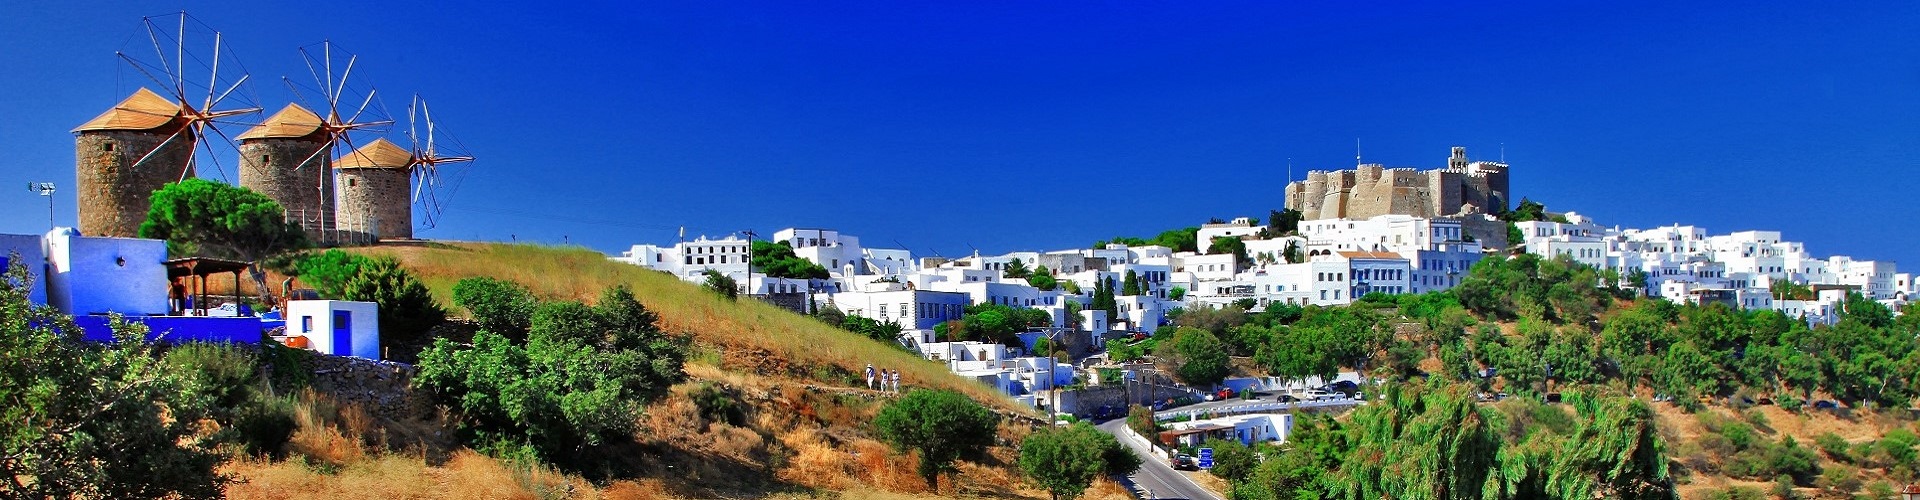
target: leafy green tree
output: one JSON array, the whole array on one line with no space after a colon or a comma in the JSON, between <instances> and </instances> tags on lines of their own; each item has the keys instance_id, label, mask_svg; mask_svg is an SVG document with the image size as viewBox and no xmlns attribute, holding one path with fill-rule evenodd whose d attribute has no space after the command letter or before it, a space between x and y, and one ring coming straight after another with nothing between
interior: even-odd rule
<instances>
[{"instance_id":1,"label":"leafy green tree","mask_svg":"<svg viewBox=\"0 0 1920 500\"><path fill-rule=\"evenodd\" d=\"M225 456L204 447L196 424L207 408L181 393L183 379L167 370L146 340L146 328L116 320L111 323L115 340L108 344L89 343L71 318L28 300L33 278L16 259L0 278L0 485L0 498L219 498L232 478L216 471Z\"/></svg>"},{"instance_id":2,"label":"leafy green tree","mask_svg":"<svg viewBox=\"0 0 1920 500\"><path fill-rule=\"evenodd\" d=\"M1304 215L1301 211L1292 209L1284 209L1282 210L1270 210L1267 226L1263 232L1265 236L1270 238L1290 234L1297 232L1299 223L1303 220Z\"/></svg>"},{"instance_id":3,"label":"leafy green tree","mask_svg":"<svg viewBox=\"0 0 1920 500\"><path fill-rule=\"evenodd\" d=\"M762 241L752 241L750 265L771 277L794 279L826 279L830 277L829 271L818 264L797 256L789 242L785 241L774 242Z\"/></svg>"},{"instance_id":4,"label":"leafy green tree","mask_svg":"<svg viewBox=\"0 0 1920 500\"><path fill-rule=\"evenodd\" d=\"M1036 268L1034 272L1026 278L1029 285L1044 291L1050 291L1058 288L1059 283L1046 266L1042 265Z\"/></svg>"},{"instance_id":5,"label":"leafy green tree","mask_svg":"<svg viewBox=\"0 0 1920 500\"><path fill-rule=\"evenodd\" d=\"M897 344L903 328L900 324L892 322L883 322L868 318L857 316L846 316L839 326L843 329L857 333L874 340L882 341L891 344Z\"/></svg>"},{"instance_id":6,"label":"leafy green tree","mask_svg":"<svg viewBox=\"0 0 1920 500\"><path fill-rule=\"evenodd\" d=\"M452 403L463 437L472 446L497 455L530 455L574 471L586 471L609 460L607 444L630 437L646 404L683 379L688 340L659 332L654 315L621 286L606 291L596 306L567 303L542 305L531 322L531 329L524 344L485 330L475 334L472 345L461 345L442 338L421 354L414 385L433 391Z\"/></svg>"},{"instance_id":7,"label":"leafy green tree","mask_svg":"<svg viewBox=\"0 0 1920 500\"><path fill-rule=\"evenodd\" d=\"M468 277L456 282L452 290L452 297L455 304L468 310L471 317L481 329L512 337L523 337L530 327L529 321L537 305L537 300L527 288L514 282L487 277Z\"/></svg>"},{"instance_id":8,"label":"leafy green tree","mask_svg":"<svg viewBox=\"0 0 1920 500\"><path fill-rule=\"evenodd\" d=\"M830 325L837 326L842 325L848 316L836 306L828 305L828 306L815 309L812 316L821 321Z\"/></svg>"},{"instance_id":9,"label":"leafy green tree","mask_svg":"<svg viewBox=\"0 0 1920 500\"><path fill-rule=\"evenodd\" d=\"M326 298L341 299L345 296L344 288L347 281L360 274L361 270L369 261L368 257L335 249L329 249L322 252L307 254L296 259L293 267L299 278L313 287L319 295Z\"/></svg>"},{"instance_id":10,"label":"leafy green tree","mask_svg":"<svg viewBox=\"0 0 1920 500\"><path fill-rule=\"evenodd\" d=\"M1007 278L1012 279L1021 279L1028 278L1032 273L1026 266L1024 262L1017 258L1009 260L1002 271L1003 275Z\"/></svg>"},{"instance_id":11,"label":"leafy green tree","mask_svg":"<svg viewBox=\"0 0 1920 500\"><path fill-rule=\"evenodd\" d=\"M1250 479L1258 463L1252 449L1239 441L1235 440L1210 439L1203 443L1203 447L1212 449L1213 466L1209 472L1228 481L1230 485L1237 485Z\"/></svg>"},{"instance_id":12,"label":"leafy green tree","mask_svg":"<svg viewBox=\"0 0 1920 500\"><path fill-rule=\"evenodd\" d=\"M736 300L739 293L739 285L734 279L724 274L712 269L704 270L705 281L704 285L707 289L721 295L729 300Z\"/></svg>"},{"instance_id":13,"label":"leafy green tree","mask_svg":"<svg viewBox=\"0 0 1920 500\"><path fill-rule=\"evenodd\" d=\"M1100 431L1084 421L1061 428L1043 428L1021 442L1018 464L1024 475L1050 493L1053 498L1078 498L1096 477L1132 474L1143 464L1140 458L1118 442L1113 436Z\"/></svg>"},{"instance_id":14,"label":"leafy green tree","mask_svg":"<svg viewBox=\"0 0 1920 500\"><path fill-rule=\"evenodd\" d=\"M1187 291L1184 287L1175 286L1168 290L1168 300L1182 301Z\"/></svg>"},{"instance_id":15,"label":"leafy green tree","mask_svg":"<svg viewBox=\"0 0 1920 500\"><path fill-rule=\"evenodd\" d=\"M167 240L173 253L243 260L249 262L249 274L264 302L272 302L264 271L257 262L278 253L310 246L304 230L286 220L283 208L274 200L246 188L197 178L188 178L179 182L167 184L152 194L150 211L138 230L141 237Z\"/></svg>"},{"instance_id":16,"label":"leafy green tree","mask_svg":"<svg viewBox=\"0 0 1920 500\"><path fill-rule=\"evenodd\" d=\"M1546 210L1543 204L1531 200L1524 197L1516 207L1500 215L1501 219L1510 222L1541 221L1547 220Z\"/></svg>"},{"instance_id":17,"label":"leafy green tree","mask_svg":"<svg viewBox=\"0 0 1920 500\"><path fill-rule=\"evenodd\" d=\"M1223 380L1230 373L1229 358L1225 345L1210 332L1192 328L1181 328L1175 332L1172 343L1160 345L1158 354L1176 365L1175 374L1186 384L1196 386L1211 386Z\"/></svg>"},{"instance_id":18,"label":"leafy green tree","mask_svg":"<svg viewBox=\"0 0 1920 500\"><path fill-rule=\"evenodd\" d=\"M1553 473L1562 476L1578 476L1579 480L1564 479L1554 483L1562 486L1558 498L1672 499L1677 498L1664 451L1665 446L1656 426L1653 410L1644 402L1634 398L1610 398L1581 410L1587 418L1576 433L1565 441L1571 446L1557 455Z\"/></svg>"},{"instance_id":19,"label":"leafy green tree","mask_svg":"<svg viewBox=\"0 0 1920 500\"><path fill-rule=\"evenodd\" d=\"M1144 293L1142 284L1136 272L1129 269L1124 276L1123 284L1121 290L1120 295L1127 296L1138 296Z\"/></svg>"},{"instance_id":20,"label":"leafy green tree","mask_svg":"<svg viewBox=\"0 0 1920 500\"><path fill-rule=\"evenodd\" d=\"M945 390L914 389L885 407L875 416L874 425L879 437L899 451L915 450L920 454L918 472L929 486L935 486L940 473L955 471L954 462L961 460L975 461L984 458L997 430L998 418L978 403L955 391Z\"/></svg>"},{"instance_id":21,"label":"leafy green tree","mask_svg":"<svg viewBox=\"0 0 1920 500\"><path fill-rule=\"evenodd\" d=\"M1250 267L1253 262L1248 253L1244 241L1237 237L1222 236L1213 238L1208 253L1214 255L1234 255L1237 267L1242 268Z\"/></svg>"}]
</instances>

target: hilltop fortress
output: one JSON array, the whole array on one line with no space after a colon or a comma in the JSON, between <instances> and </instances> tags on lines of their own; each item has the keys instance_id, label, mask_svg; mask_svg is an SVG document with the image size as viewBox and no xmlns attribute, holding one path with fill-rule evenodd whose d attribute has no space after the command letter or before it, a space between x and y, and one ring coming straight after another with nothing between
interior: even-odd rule
<instances>
[{"instance_id":1,"label":"hilltop fortress","mask_svg":"<svg viewBox=\"0 0 1920 500\"><path fill-rule=\"evenodd\" d=\"M1285 207L1302 212L1304 220L1333 219L1365 219L1381 215L1396 214L1427 218L1475 214L1499 214L1509 209L1508 165L1497 162L1467 160L1464 147L1452 147L1446 168L1424 171L1407 168L1386 168L1379 164L1362 164L1353 169L1334 172L1311 170L1305 180L1288 183L1285 193Z\"/></svg>"}]
</instances>

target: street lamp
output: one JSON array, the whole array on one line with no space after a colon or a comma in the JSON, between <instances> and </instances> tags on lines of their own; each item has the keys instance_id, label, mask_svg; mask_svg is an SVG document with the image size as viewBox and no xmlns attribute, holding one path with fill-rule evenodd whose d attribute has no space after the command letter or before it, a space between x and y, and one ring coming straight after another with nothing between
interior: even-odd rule
<instances>
[{"instance_id":1,"label":"street lamp","mask_svg":"<svg viewBox=\"0 0 1920 500\"><path fill-rule=\"evenodd\" d=\"M51 182L30 182L27 186L29 190L47 198L49 209L49 224L51 229L55 226L54 217L54 205L52 196L56 190L55 184Z\"/></svg>"}]
</instances>

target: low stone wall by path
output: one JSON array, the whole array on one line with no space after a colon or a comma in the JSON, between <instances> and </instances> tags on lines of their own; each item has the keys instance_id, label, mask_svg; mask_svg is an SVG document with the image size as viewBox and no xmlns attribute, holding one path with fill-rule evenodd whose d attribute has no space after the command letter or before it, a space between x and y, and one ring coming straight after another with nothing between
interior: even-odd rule
<instances>
[{"instance_id":1,"label":"low stone wall by path","mask_svg":"<svg viewBox=\"0 0 1920 500\"><path fill-rule=\"evenodd\" d=\"M352 405L357 406L372 416L393 420L398 420L431 415L435 411L433 398L424 391L415 391L410 384L417 369L412 365L359 358L321 355L312 359L312 376L309 386L317 393L328 396L343 406Z\"/></svg>"}]
</instances>

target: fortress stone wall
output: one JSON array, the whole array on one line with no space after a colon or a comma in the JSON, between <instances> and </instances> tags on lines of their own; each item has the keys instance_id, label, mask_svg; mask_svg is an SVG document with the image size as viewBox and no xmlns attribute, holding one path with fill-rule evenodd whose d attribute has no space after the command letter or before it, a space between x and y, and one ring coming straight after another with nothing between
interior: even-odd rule
<instances>
[{"instance_id":1,"label":"fortress stone wall","mask_svg":"<svg viewBox=\"0 0 1920 500\"><path fill-rule=\"evenodd\" d=\"M1478 213L1497 214L1508 210L1507 164L1493 162L1468 162L1463 147L1454 147L1446 168L1424 171L1407 168L1386 168L1378 164L1365 164L1350 170L1308 172L1306 179L1289 183L1285 192L1285 208L1301 211L1305 220L1341 218L1362 219L1380 215L1397 214L1428 218Z\"/></svg>"}]
</instances>

